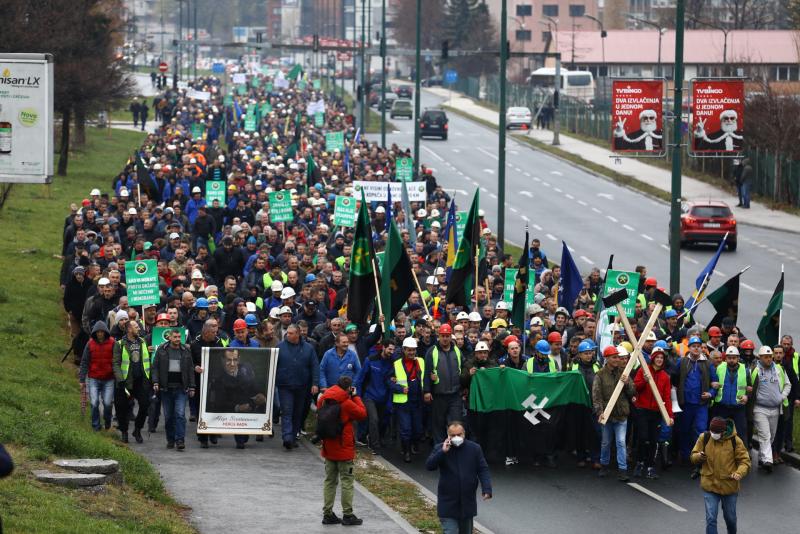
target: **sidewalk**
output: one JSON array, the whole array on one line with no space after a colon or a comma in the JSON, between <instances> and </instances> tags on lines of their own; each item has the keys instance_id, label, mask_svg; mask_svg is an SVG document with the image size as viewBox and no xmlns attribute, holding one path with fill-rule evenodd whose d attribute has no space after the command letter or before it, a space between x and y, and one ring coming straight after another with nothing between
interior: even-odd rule
<instances>
[{"instance_id":1,"label":"sidewalk","mask_svg":"<svg viewBox=\"0 0 800 534\"><path fill-rule=\"evenodd\" d=\"M711 199L724 201L732 208L739 223L796 233L800 233L800 217L777 210L773 210L758 202L751 202L751 209L747 210L733 207L738 203L738 199L730 193L691 177L682 176L682 197L686 199ZM671 175L670 171L649 165L633 158L620 158L622 163L617 163L612 152L596 145L582 141L561 133L559 149L578 156L616 172L629 175L667 192L671 191ZM453 97L443 103L475 118L497 125L499 121L497 112L482 106L469 98L453 93ZM550 144L553 135L551 131L532 129L527 134L514 132L514 135L527 135L538 141ZM450 98L451 93L448 89L436 88L427 88L429 92L445 99Z\"/></svg>"},{"instance_id":2,"label":"sidewalk","mask_svg":"<svg viewBox=\"0 0 800 534\"><path fill-rule=\"evenodd\" d=\"M167 450L162 419L158 432L150 435L143 433L144 443L139 445L131 438L131 449L144 455L160 473L169 492L179 502L191 508L190 521L202 533L235 532L274 532L302 534L352 532L354 528L321 525L324 467L317 450L312 451L303 446L290 452L283 450L279 428L275 438L266 438L259 444L252 435L245 450L237 450L232 436L223 437L208 449L201 449L196 438L194 423L187 423L186 451ZM399 534L417 531L369 492L356 483L354 513L365 520L363 526L354 529L360 532L379 532L383 534ZM341 517L339 493L333 510Z\"/></svg>"}]
</instances>

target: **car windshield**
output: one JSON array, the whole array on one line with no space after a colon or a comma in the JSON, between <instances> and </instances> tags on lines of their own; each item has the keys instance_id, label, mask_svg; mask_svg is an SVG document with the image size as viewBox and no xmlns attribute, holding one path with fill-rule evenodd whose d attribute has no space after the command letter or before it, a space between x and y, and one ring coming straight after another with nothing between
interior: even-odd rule
<instances>
[{"instance_id":1,"label":"car windshield","mask_svg":"<svg viewBox=\"0 0 800 534\"><path fill-rule=\"evenodd\" d=\"M592 80L592 76L589 74L578 74L570 73L568 76L568 82L570 86L589 86Z\"/></svg>"},{"instance_id":2,"label":"car windshield","mask_svg":"<svg viewBox=\"0 0 800 534\"><path fill-rule=\"evenodd\" d=\"M691 214L696 217L709 218L728 218L732 216L731 210L726 206L694 206L691 211Z\"/></svg>"}]
</instances>

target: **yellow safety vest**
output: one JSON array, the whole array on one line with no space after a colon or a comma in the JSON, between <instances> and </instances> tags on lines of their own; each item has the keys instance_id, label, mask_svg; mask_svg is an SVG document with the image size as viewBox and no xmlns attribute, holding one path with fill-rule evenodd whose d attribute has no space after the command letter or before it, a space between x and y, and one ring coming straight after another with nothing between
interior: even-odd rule
<instances>
[{"instance_id":1,"label":"yellow safety vest","mask_svg":"<svg viewBox=\"0 0 800 534\"><path fill-rule=\"evenodd\" d=\"M408 387L408 378L403 363L404 357L394 361L394 369L397 384L404 387ZM393 394L393 404L403 404L408 402L408 393L396 393ZM416 359L418 363L420 371L417 379L422 380L425 370L425 363L423 358L417 357Z\"/></svg>"},{"instance_id":2,"label":"yellow safety vest","mask_svg":"<svg viewBox=\"0 0 800 534\"><path fill-rule=\"evenodd\" d=\"M720 387L714 400L715 403L720 403L723 397L723 391L726 384L727 363L723 361L717 368L718 382L720 383ZM739 363L737 371L737 397L739 397L746 394L747 381L745 365L741 363Z\"/></svg>"},{"instance_id":3,"label":"yellow safety vest","mask_svg":"<svg viewBox=\"0 0 800 534\"><path fill-rule=\"evenodd\" d=\"M273 280L269 271L262 276L262 283L264 288L271 288ZM282 283L285 285L288 279L288 277L285 273L281 272L280 274Z\"/></svg>"},{"instance_id":4,"label":"yellow safety vest","mask_svg":"<svg viewBox=\"0 0 800 534\"><path fill-rule=\"evenodd\" d=\"M549 372L558 372L557 364L555 360L552 356L548 356ZM528 373L533 374L534 372L534 367L535 357L530 357L526 363L526 368Z\"/></svg>"},{"instance_id":5,"label":"yellow safety vest","mask_svg":"<svg viewBox=\"0 0 800 534\"><path fill-rule=\"evenodd\" d=\"M436 372L438 368L438 361L439 355L438 346L433 346L432 357L433 371L436 375L436 379L432 381L434 385L439 383L438 373ZM460 375L462 362L461 363L462 355L460 349L453 343L452 347L455 352L457 356L457 361L459 373Z\"/></svg>"},{"instance_id":6,"label":"yellow safety vest","mask_svg":"<svg viewBox=\"0 0 800 534\"><path fill-rule=\"evenodd\" d=\"M123 342L124 338L118 342L122 350L121 357L121 369L123 380L127 379L130 363L130 356L126 346ZM150 368L151 362L148 348L144 339L138 338L141 344L142 349L141 360L145 376L149 379L150 377Z\"/></svg>"},{"instance_id":7,"label":"yellow safety vest","mask_svg":"<svg viewBox=\"0 0 800 534\"><path fill-rule=\"evenodd\" d=\"M574 362L570 364L570 371L580 371L579 366L580 364L578 362ZM593 372L596 374L600 369L599 363L595 362L592 365Z\"/></svg>"},{"instance_id":8,"label":"yellow safety vest","mask_svg":"<svg viewBox=\"0 0 800 534\"><path fill-rule=\"evenodd\" d=\"M780 364L774 364L778 370L779 380L779 386L781 391L783 390L785 383L785 372ZM754 383L758 375L758 367L756 366L751 373L751 382ZM788 406L788 399L784 399L783 404L784 408Z\"/></svg>"}]
</instances>

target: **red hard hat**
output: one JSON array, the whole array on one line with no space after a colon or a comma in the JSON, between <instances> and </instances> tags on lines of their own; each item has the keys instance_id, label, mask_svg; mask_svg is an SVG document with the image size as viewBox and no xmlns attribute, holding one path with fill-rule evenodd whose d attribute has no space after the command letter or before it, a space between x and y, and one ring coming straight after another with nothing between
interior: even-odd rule
<instances>
[{"instance_id":1,"label":"red hard hat","mask_svg":"<svg viewBox=\"0 0 800 534\"><path fill-rule=\"evenodd\" d=\"M650 277L645 280L645 286L648 287L656 287L657 285L657 280L654 278Z\"/></svg>"},{"instance_id":2,"label":"red hard hat","mask_svg":"<svg viewBox=\"0 0 800 534\"><path fill-rule=\"evenodd\" d=\"M755 348L754 342L748 339L749 340L745 340L740 343L740 348L746 350L754 350Z\"/></svg>"},{"instance_id":3,"label":"red hard hat","mask_svg":"<svg viewBox=\"0 0 800 534\"><path fill-rule=\"evenodd\" d=\"M551 332L547 337L547 341L550 343L558 342L562 342L562 337L560 333L556 332Z\"/></svg>"},{"instance_id":4,"label":"red hard hat","mask_svg":"<svg viewBox=\"0 0 800 534\"><path fill-rule=\"evenodd\" d=\"M238 319L234 321L233 325L233 329L234 331L239 330L245 330L247 329L247 325L244 319Z\"/></svg>"},{"instance_id":5,"label":"red hard hat","mask_svg":"<svg viewBox=\"0 0 800 534\"><path fill-rule=\"evenodd\" d=\"M708 329L708 333L709 337L721 337L722 333L719 327L715 326L713 326Z\"/></svg>"},{"instance_id":6,"label":"red hard hat","mask_svg":"<svg viewBox=\"0 0 800 534\"><path fill-rule=\"evenodd\" d=\"M163 313L159 313L156 318L156 322L163 321L169 321L170 319L168 315L169 314Z\"/></svg>"},{"instance_id":7,"label":"red hard hat","mask_svg":"<svg viewBox=\"0 0 800 534\"><path fill-rule=\"evenodd\" d=\"M448 324L442 324L439 328L438 333L441 334L448 334L448 335L452 334L452 329L450 325Z\"/></svg>"},{"instance_id":8,"label":"red hard hat","mask_svg":"<svg viewBox=\"0 0 800 534\"><path fill-rule=\"evenodd\" d=\"M610 345L603 350L603 354L604 358L607 358L611 356L614 356L619 354L618 350L615 346L611 345Z\"/></svg>"},{"instance_id":9,"label":"red hard hat","mask_svg":"<svg viewBox=\"0 0 800 534\"><path fill-rule=\"evenodd\" d=\"M520 343L519 339L514 335L509 335L503 340L503 344L506 348L512 342Z\"/></svg>"}]
</instances>

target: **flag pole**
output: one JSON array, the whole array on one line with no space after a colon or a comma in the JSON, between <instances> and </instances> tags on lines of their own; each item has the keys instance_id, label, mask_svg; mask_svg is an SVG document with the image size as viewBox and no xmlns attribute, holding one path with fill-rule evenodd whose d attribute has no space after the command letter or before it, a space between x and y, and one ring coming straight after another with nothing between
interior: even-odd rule
<instances>
[{"instance_id":1,"label":"flag pole","mask_svg":"<svg viewBox=\"0 0 800 534\"><path fill-rule=\"evenodd\" d=\"M377 268L374 257L370 259L371 261L373 269L373 277L376 290L376 299L378 307L379 315L383 315L381 299L380 298L380 287L378 282L377 273Z\"/></svg>"},{"instance_id":2,"label":"flag pole","mask_svg":"<svg viewBox=\"0 0 800 534\"><path fill-rule=\"evenodd\" d=\"M699 301L697 301L691 310L686 310L676 317L679 320L685 316L686 314L691 312L699 306L699 305L707 300L707 298L704 294L704 297ZM748 265L739 272L738 275L740 275L749 270L751 266L749 265Z\"/></svg>"},{"instance_id":3,"label":"flag pole","mask_svg":"<svg viewBox=\"0 0 800 534\"><path fill-rule=\"evenodd\" d=\"M778 325L778 343L780 343L782 336L781 337L783 307L783 301L781 301L781 307L779 312ZM784 274L784 264L782 264L781 269L782 276L782 280L783 280ZM783 287L785 288L785 279Z\"/></svg>"},{"instance_id":4,"label":"flag pole","mask_svg":"<svg viewBox=\"0 0 800 534\"><path fill-rule=\"evenodd\" d=\"M479 270L478 266L479 254L479 247L480 246L476 245L475 260L475 268L473 288L474 294L475 306L474 311L478 311L478 305L477 288L479 284L478 281L478 274Z\"/></svg>"},{"instance_id":5,"label":"flag pole","mask_svg":"<svg viewBox=\"0 0 800 534\"><path fill-rule=\"evenodd\" d=\"M425 300L422 296L422 292L421 287L416 274L412 267L411 272L413 277L422 302L426 313L426 315L433 317L432 316L429 311L429 309Z\"/></svg>"}]
</instances>

